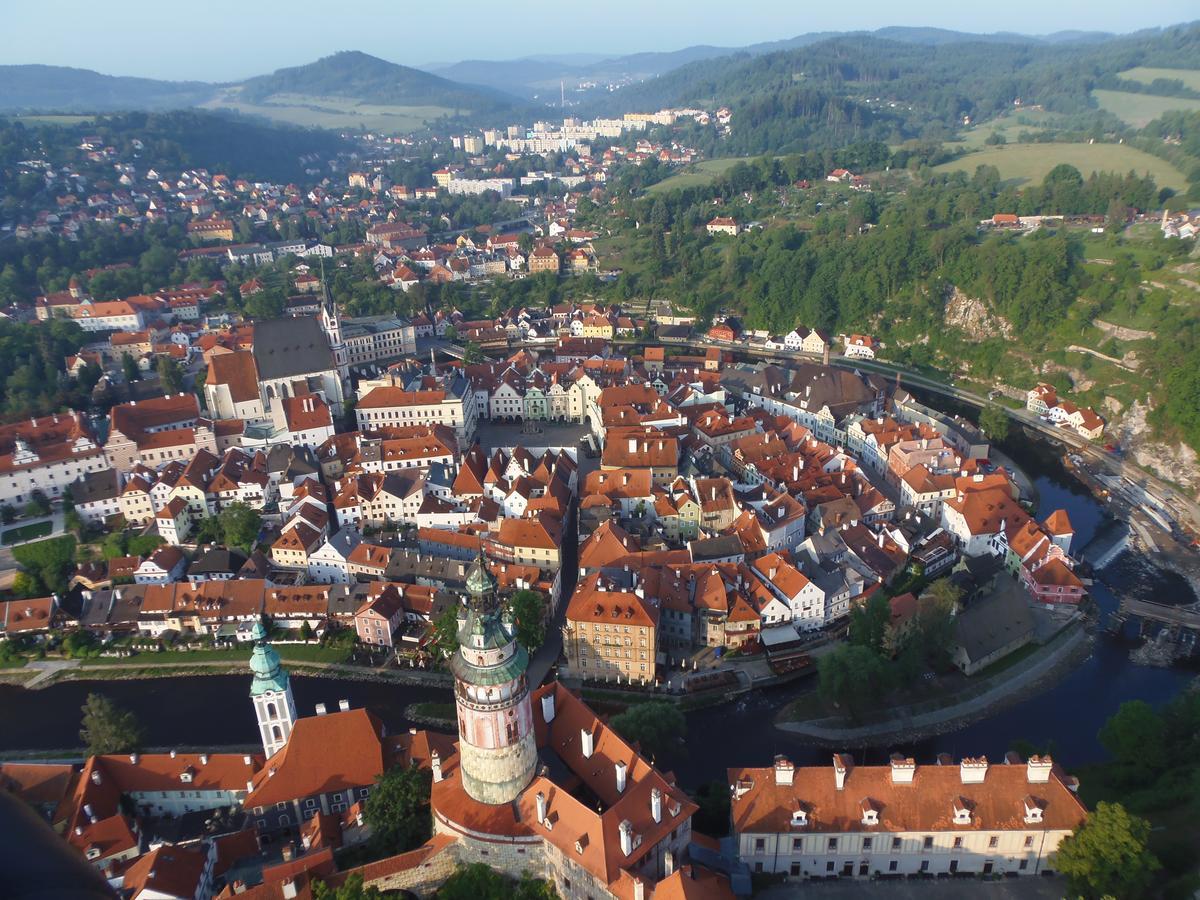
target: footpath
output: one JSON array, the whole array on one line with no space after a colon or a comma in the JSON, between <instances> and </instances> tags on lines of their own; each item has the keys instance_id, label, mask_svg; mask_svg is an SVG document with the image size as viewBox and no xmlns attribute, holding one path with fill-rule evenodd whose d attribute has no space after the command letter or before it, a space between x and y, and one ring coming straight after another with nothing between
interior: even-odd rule
<instances>
[{"instance_id":1,"label":"footpath","mask_svg":"<svg viewBox=\"0 0 1200 900\"><path fill-rule=\"evenodd\" d=\"M89 665L76 660L30 662L25 668L40 670L38 675L22 684L27 688L47 687L63 675L72 680L107 680L111 679L187 677L200 674L220 674L248 671L248 660L211 660L155 662L139 662L134 657L128 662ZM286 662L289 671L299 674L321 674L325 676L367 681L386 681L433 686L447 685L451 679L447 673L427 670L411 669L370 668L355 664L292 660Z\"/></svg>"},{"instance_id":2,"label":"footpath","mask_svg":"<svg viewBox=\"0 0 1200 900\"><path fill-rule=\"evenodd\" d=\"M1015 667L995 676L997 682L980 693L972 693L947 706L922 712L914 712L914 707L896 707L885 720L855 727L849 727L837 724L841 719L829 718L805 722L775 722L776 728L822 743L838 746L853 746L902 737L912 739L946 732L988 715L993 707L1017 699L1081 650L1090 637L1080 624L1071 626L1068 634L1045 652L1028 661L1027 665Z\"/></svg>"}]
</instances>

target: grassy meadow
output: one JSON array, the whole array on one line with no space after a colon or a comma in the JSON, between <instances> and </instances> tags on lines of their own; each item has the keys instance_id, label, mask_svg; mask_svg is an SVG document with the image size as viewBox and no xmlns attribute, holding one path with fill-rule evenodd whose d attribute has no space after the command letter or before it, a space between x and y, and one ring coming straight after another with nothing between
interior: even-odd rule
<instances>
[{"instance_id":1,"label":"grassy meadow","mask_svg":"<svg viewBox=\"0 0 1200 900\"><path fill-rule=\"evenodd\" d=\"M1200 110L1200 99L1166 97L1155 95L1130 92L1096 89L1092 93L1099 105L1132 127L1141 128L1170 110Z\"/></svg>"},{"instance_id":2,"label":"grassy meadow","mask_svg":"<svg viewBox=\"0 0 1200 900\"><path fill-rule=\"evenodd\" d=\"M703 160L685 167L675 174L650 187L647 192L651 194L666 192L677 189L710 184L716 176L723 173L739 162L747 162L755 157L732 157Z\"/></svg>"},{"instance_id":3,"label":"grassy meadow","mask_svg":"<svg viewBox=\"0 0 1200 900\"><path fill-rule=\"evenodd\" d=\"M1158 185L1181 189L1186 187L1185 175L1168 162L1131 146L1120 144L1084 144L1055 142L1001 145L977 151L936 167L936 171L962 170L972 174L979 165L994 165L999 171L1002 179L1026 183L1039 183L1049 171L1062 162L1073 165L1086 177L1095 171L1126 172L1131 170L1152 175Z\"/></svg>"},{"instance_id":4,"label":"grassy meadow","mask_svg":"<svg viewBox=\"0 0 1200 900\"><path fill-rule=\"evenodd\" d=\"M314 96L294 94L276 94L263 103L242 102L235 91L230 91L204 105L208 108L232 110L292 125L340 130L345 129L360 129L393 133L405 133L419 129L432 120L456 114L456 110L437 106L395 106L363 103L351 98Z\"/></svg>"},{"instance_id":5,"label":"grassy meadow","mask_svg":"<svg viewBox=\"0 0 1200 900\"><path fill-rule=\"evenodd\" d=\"M1149 85L1158 79L1173 80L1181 81L1185 86L1194 90L1200 91L1200 70L1189 69L1140 67L1136 67L1119 73L1121 78Z\"/></svg>"}]
</instances>

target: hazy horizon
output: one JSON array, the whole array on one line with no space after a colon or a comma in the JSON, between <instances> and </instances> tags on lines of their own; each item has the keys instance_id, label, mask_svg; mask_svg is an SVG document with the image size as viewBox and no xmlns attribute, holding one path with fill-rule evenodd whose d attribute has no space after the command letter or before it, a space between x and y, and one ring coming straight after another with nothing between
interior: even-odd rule
<instances>
[{"instance_id":1,"label":"hazy horizon","mask_svg":"<svg viewBox=\"0 0 1200 900\"><path fill-rule=\"evenodd\" d=\"M353 49L416 68L471 59L501 60L543 55L599 54L605 56L677 50L700 44L733 47L784 39L811 32L869 30L892 26L930 27L982 34L1007 31L1037 36L1070 30L1124 33L1188 22L1199 15L1194 0L1163 0L1149 9L1122 5L1108 10L1077 0L1050 4L1019 0L985 10L919 0L900 22L894 4L866 0L851 11L827 6L805 11L776 0L744 0L735 19L729 20L727 4L609 0L600 18L524 0L508 3L503 19L490 12L476 23L465 10L448 21L441 6L400 9L384 0L364 0L334 28L327 27L328 7L306 0L252 3L212 0L199 16L145 0L114 0L71 10L69 25L64 29L62 4L53 3L9 9L5 14L6 31L0 39L0 63L72 66L108 74L175 80L226 82L309 62L340 50Z\"/></svg>"}]
</instances>

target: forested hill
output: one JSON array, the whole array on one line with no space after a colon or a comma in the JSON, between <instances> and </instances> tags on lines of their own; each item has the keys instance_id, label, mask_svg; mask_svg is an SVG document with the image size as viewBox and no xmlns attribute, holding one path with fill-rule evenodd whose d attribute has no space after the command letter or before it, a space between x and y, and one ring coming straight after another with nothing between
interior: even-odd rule
<instances>
[{"instance_id":1,"label":"forested hill","mask_svg":"<svg viewBox=\"0 0 1200 900\"><path fill-rule=\"evenodd\" d=\"M489 89L459 84L433 74L393 63L356 51L343 51L302 66L280 69L268 75L254 77L244 82L240 90L241 99L259 103L279 94L297 94L311 96L350 97L362 102L382 104L439 106L470 111L499 110L519 102L515 98Z\"/></svg>"},{"instance_id":2,"label":"forested hill","mask_svg":"<svg viewBox=\"0 0 1200 900\"><path fill-rule=\"evenodd\" d=\"M201 82L173 82L142 78L105 75L91 70L59 66L37 65L0 65L0 111L53 110L68 112L104 112L128 108L160 109L185 107L202 102L212 94L212 86Z\"/></svg>"},{"instance_id":3,"label":"forested hill","mask_svg":"<svg viewBox=\"0 0 1200 900\"><path fill-rule=\"evenodd\" d=\"M167 112L139 112L100 116L88 122L70 126L42 125L0 118L0 182L13 175L11 168L18 159L41 155L56 165L75 159L82 134L98 134L105 142L132 156L134 139L143 143L139 154L160 169L171 171L197 167L253 180L302 181L309 170L322 171L326 162L352 149L349 143L333 132L269 124L225 114L196 110L178 110Z\"/></svg>"},{"instance_id":4,"label":"forested hill","mask_svg":"<svg viewBox=\"0 0 1200 900\"><path fill-rule=\"evenodd\" d=\"M1058 44L1042 39L985 40L975 39L937 43L885 39L871 35L840 36L804 47L758 56L739 54L684 66L659 78L617 91L597 100L592 111L653 110L665 107L730 105L734 113L733 133L717 147L701 147L717 155L739 155L837 146L861 139L897 141L917 137L944 137L969 117L972 121L985 120L1011 108L1016 99L1057 113L1076 114L1095 110L1091 89L1133 66L1190 67L1200 58L1200 25L1194 24L1133 36Z\"/></svg>"}]
</instances>

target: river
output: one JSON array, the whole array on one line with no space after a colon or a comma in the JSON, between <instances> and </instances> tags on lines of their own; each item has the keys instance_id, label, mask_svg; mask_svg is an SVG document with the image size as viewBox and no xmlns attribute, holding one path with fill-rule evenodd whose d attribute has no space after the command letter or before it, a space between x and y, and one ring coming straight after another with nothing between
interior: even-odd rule
<instances>
[{"instance_id":1,"label":"river","mask_svg":"<svg viewBox=\"0 0 1200 900\"><path fill-rule=\"evenodd\" d=\"M1124 700L1141 699L1157 704L1169 700L1195 676L1194 670L1141 667L1129 661L1130 640L1100 633L1092 656L1052 688L964 728L913 745L852 749L860 762L881 761L896 748L925 762L939 752L1001 759L1013 740L1024 739L1040 744L1051 741L1055 756L1070 768L1103 758L1096 732ZM68 682L33 692L0 684L0 751L72 748L78 744L79 708L89 690L99 689L138 715L146 727L149 746L253 745L258 737L248 693L248 676L207 676L96 683ZM826 763L829 753L772 727L776 711L809 684L769 688L722 705L688 713L687 738L683 750L662 761L689 788L724 777L727 766L767 765L776 753L786 753L798 764ZM292 679L299 713L310 716L317 702L336 710L339 699L375 710L393 732L410 726L403 712L410 702L450 701L449 689L297 677ZM1005 449L1035 481L1043 514L1061 506L1067 510L1076 531L1074 551L1077 555L1108 522L1101 506L1044 448L1025 443ZM1115 609L1119 592L1169 602L1190 602L1196 598L1182 577L1150 567L1128 552L1098 575L1092 595L1103 612Z\"/></svg>"}]
</instances>

